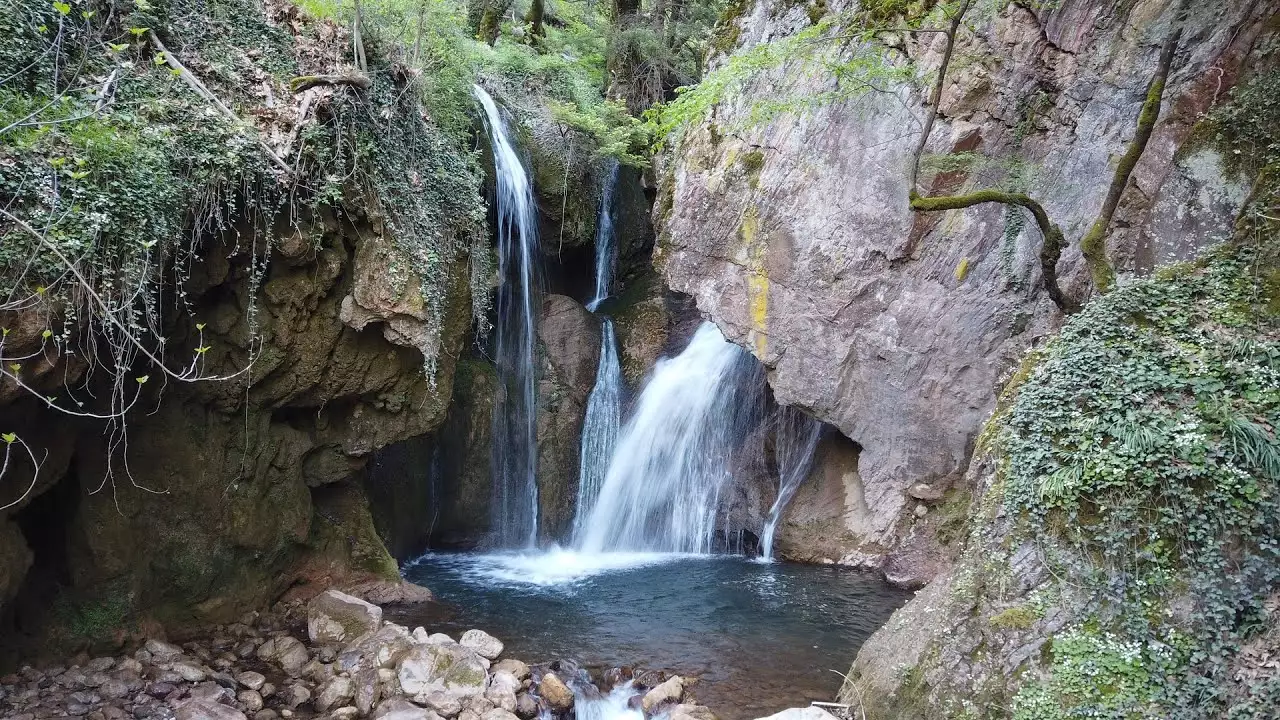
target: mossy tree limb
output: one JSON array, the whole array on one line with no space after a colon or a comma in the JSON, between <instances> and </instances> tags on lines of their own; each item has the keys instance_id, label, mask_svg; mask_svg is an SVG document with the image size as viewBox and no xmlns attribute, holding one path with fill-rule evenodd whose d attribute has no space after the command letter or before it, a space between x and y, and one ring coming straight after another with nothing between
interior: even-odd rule
<instances>
[{"instance_id":1,"label":"mossy tree limb","mask_svg":"<svg viewBox=\"0 0 1280 720\"><path fill-rule=\"evenodd\" d=\"M1145 150L1160 112L1164 90L1173 58L1176 52L1181 32L1181 28L1175 28L1164 43L1155 73L1147 89L1145 101L1139 114L1134 137L1119 162L1098 217L1081 240L1081 251L1089 268L1095 286L1100 294L1109 292L1115 286L1115 272L1107 257L1106 246L1106 233L1136 164ZM1183 9L1174 23L1180 23Z\"/></svg>"},{"instance_id":2,"label":"mossy tree limb","mask_svg":"<svg viewBox=\"0 0 1280 720\"><path fill-rule=\"evenodd\" d=\"M1027 195L996 190L983 190L959 196L921 197L913 192L910 201L910 207L917 212L931 212L962 209L985 203L997 203L1022 207L1029 211L1034 218L1043 238L1040 256L1041 271L1047 292L1052 300L1064 313L1071 314L1080 309L1077 303L1063 292L1058 282L1056 266L1066 243L1061 229L1051 220L1041 204Z\"/></svg>"}]
</instances>

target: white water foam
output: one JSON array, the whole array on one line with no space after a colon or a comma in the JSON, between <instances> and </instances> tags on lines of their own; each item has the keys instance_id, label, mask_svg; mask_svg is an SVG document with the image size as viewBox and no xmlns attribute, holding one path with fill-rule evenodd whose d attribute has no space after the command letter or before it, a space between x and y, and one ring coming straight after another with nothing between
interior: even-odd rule
<instances>
[{"instance_id":1,"label":"white water foam","mask_svg":"<svg viewBox=\"0 0 1280 720\"><path fill-rule=\"evenodd\" d=\"M558 547L554 547L546 551L502 552L475 554L427 554L415 560L413 564L430 561L455 568L465 580L476 583L511 587L528 586L552 587L576 584L602 574L626 571L692 557L714 557L707 555L649 552L623 552L587 553Z\"/></svg>"}]
</instances>

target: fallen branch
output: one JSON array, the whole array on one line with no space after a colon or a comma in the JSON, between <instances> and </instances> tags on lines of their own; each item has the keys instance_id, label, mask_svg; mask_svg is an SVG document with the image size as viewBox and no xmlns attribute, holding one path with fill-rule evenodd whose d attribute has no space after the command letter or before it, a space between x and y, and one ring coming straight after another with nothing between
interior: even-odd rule
<instances>
[{"instance_id":1,"label":"fallen branch","mask_svg":"<svg viewBox=\"0 0 1280 720\"><path fill-rule=\"evenodd\" d=\"M368 76L361 73L346 73L342 74L332 74L301 76L293 78L290 82L291 89L296 93L321 85L346 85L356 87L362 90L367 90L371 85L371 81Z\"/></svg>"},{"instance_id":2,"label":"fallen branch","mask_svg":"<svg viewBox=\"0 0 1280 720\"><path fill-rule=\"evenodd\" d=\"M290 157L292 153L292 148L297 139L308 116L316 94L309 90L304 93L302 102L297 114L297 118L288 138L282 153L285 158Z\"/></svg>"},{"instance_id":3,"label":"fallen branch","mask_svg":"<svg viewBox=\"0 0 1280 720\"><path fill-rule=\"evenodd\" d=\"M149 31L149 35L157 50L169 66L178 73L179 77L190 87L225 116L237 123L243 124L243 121L214 94L167 49L154 31ZM284 162L255 132L256 142L272 162L286 172L290 172L289 167Z\"/></svg>"}]
</instances>

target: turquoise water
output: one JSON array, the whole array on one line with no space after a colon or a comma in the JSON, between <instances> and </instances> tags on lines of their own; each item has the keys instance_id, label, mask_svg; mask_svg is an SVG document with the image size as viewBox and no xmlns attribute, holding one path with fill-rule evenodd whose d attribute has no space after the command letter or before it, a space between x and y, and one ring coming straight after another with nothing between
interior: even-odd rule
<instances>
[{"instance_id":1,"label":"turquoise water","mask_svg":"<svg viewBox=\"0 0 1280 720\"><path fill-rule=\"evenodd\" d=\"M736 556L704 556L627 553L584 554L557 550L551 552L487 554L428 554L405 569L406 578L431 588L439 602L401 614L396 621L457 635L470 627L482 628L506 642L506 655L531 663L567 659L594 670L630 665L701 678L693 693L726 720L753 718L816 700L832 700L861 643L911 596L890 586L876 574L832 567L760 562Z\"/></svg>"}]
</instances>

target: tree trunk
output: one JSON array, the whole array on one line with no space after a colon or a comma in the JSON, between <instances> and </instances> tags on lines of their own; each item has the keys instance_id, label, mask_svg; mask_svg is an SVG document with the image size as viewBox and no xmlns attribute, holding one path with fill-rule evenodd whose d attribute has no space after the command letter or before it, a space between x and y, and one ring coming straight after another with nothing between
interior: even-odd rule
<instances>
[{"instance_id":1,"label":"tree trunk","mask_svg":"<svg viewBox=\"0 0 1280 720\"><path fill-rule=\"evenodd\" d=\"M545 35L544 26L545 5L544 0L532 0L530 8L525 18L529 24L531 44L535 43Z\"/></svg>"}]
</instances>

